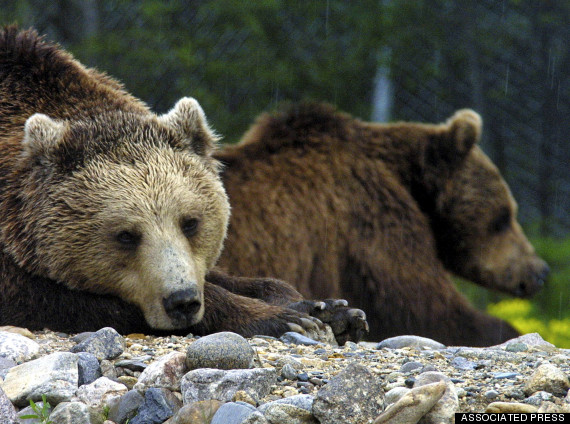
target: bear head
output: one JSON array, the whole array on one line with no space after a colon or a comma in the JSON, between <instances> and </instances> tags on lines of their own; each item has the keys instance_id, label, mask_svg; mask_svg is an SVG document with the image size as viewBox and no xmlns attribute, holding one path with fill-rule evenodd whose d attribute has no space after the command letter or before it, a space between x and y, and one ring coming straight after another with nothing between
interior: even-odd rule
<instances>
[{"instance_id":1,"label":"bear head","mask_svg":"<svg viewBox=\"0 0 570 424\"><path fill-rule=\"evenodd\" d=\"M21 153L17 161L21 177L19 194L8 202L9 225L4 229L4 244L20 266L30 273L47 277L75 289L115 295L140 307L149 325L154 328L168 330L187 327L200 321L204 312L203 286L206 274L220 255L229 217L229 203L218 174L218 164L211 156L216 138L208 126L202 109L194 99L184 98L167 114L160 116L122 111L107 112L84 119L58 121L42 114L35 114L26 120Z\"/></svg>"},{"instance_id":2,"label":"bear head","mask_svg":"<svg viewBox=\"0 0 570 424\"><path fill-rule=\"evenodd\" d=\"M482 121L478 114L470 110L460 110L443 125L438 127L437 136L430 137L426 143L423 155L424 182L428 182L428 194L431 198L423 203L429 205L430 215L438 247L438 253L447 269L478 284L519 296L530 296L542 287L549 271L547 264L537 256L517 220L517 205L505 181L497 168L477 145L482 129Z\"/></svg>"}]
</instances>

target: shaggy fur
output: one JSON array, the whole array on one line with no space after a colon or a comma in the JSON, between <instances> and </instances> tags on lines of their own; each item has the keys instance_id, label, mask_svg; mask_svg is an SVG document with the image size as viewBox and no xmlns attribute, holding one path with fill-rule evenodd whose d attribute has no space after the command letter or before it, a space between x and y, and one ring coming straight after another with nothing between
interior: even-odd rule
<instances>
[{"instance_id":1,"label":"shaggy fur","mask_svg":"<svg viewBox=\"0 0 570 424\"><path fill-rule=\"evenodd\" d=\"M318 325L305 314L284 306L303 299L291 286L277 280L236 278L212 270L221 251L229 215L229 205L219 177L217 161L211 156L216 141L196 100L182 98L168 114L156 117L144 104L127 93L118 82L92 69L87 69L58 47L44 41L34 32L6 27L0 33L0 323L39 329L46 327L64 332L78 332L111 326L124 333L168 331L201 334L226 330L249 336L256 334L280 335L291 328L314 330ZM347 325L343 339L359 338L365 326L364 313L342 306L344 323L357 322L357 329ZM324 304L307 301L302 310L320 309Z\"/></svg>"},{"instance_id":2,"label":"shaggy fur","mask_svg":"<svg viewBox=\"0 0 570 424\"><path fill-rule=\"evenodd\" d=\"M232 205L227 247L220 260L220 265L231 272L252 276L272 276L290 281L305 296L345 298L367 312L371 330L370 338L375 340L402 334L415 334L431 337L448 344L489 345L517 336L517 332L508 324L474 309L455 288L448 270L484 286L518 295L530 295L540 288L548 271L546 264L536 256L516 220L516 204L498 170L475 144L481 136L481 119L474 111L460 110L444 124L436 125L409 123L381 124L362 122L325 105L303 104L291 106L273 115L263 114L238 145L226 147L214 155L224 164L223 180Z\"/></svg>"}]
</instances>

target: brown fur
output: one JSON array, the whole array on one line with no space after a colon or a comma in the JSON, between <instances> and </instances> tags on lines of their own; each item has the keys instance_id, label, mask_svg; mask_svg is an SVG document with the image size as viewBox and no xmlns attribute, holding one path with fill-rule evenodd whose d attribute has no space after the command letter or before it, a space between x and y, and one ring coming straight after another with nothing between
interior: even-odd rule
<instances>
[{"instance_id":1,"label":"brown fur","mask_svg":"<svg viewBox=\"0 0 570 424\"><path fill-rule=\"evenodd\" d=\"M283 306L303 298L286 283L268 279L238 279L211 270L221 251L230 209L218 173L218 163L211 155L216 141L197 102L183 98L168 115L156 116L144 104L127 93L118 82L92 69L86 69L69 54L42 39L33 31L20 32L13 26L0 31L0 324L76 332L112 326L123 333L158 330L203 333L227 330L250 336L258 333L277 335L289 330L290 322L307 328L306 315Z\"/></svg>"},{"instance_id":2,"label":"brown fur","mask_svg":"<svg viewBox=\"0 0 570 424\"><path fill-rule=\"evenodd\" d=\"M403 123L385 125L358 121L325 105L305 104L292 106L276 114L261 116L238 145L227 147L214 156L226 165L222 176L233 208L226 247L220 260L220 266L238 274L254 276L272 276L290 281L304 296L345 298L368 313L372 340L402 334L416 334L431 337L449 344L490 345L518 335L508 324L474 309L456 289L447 269L485 286L517 294L530 294L538 289L548 269L535 254L516 221L516 204L498 170L475 144L480 137L481 123L478 114L467 110L458 112L446 123L438 125Z\"/></svg>"}]
</instances>

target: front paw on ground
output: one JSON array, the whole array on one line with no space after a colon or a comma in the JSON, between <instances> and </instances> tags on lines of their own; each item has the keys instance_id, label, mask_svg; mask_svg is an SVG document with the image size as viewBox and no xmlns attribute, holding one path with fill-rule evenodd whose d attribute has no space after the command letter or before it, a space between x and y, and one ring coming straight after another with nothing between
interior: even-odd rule
<instances>
[{"instance_id":1,"label":"front paw on ground","mask_svg":"<svg viewBox=\"0 0 570 424\"><path fill-rule=\"evenodd\" d=\"M323 301L318 301L304 300L287 306L289 307L304 312L318 319L324 323L330 326L339 345L343 345L348 341L358 342L370 330L366 318L366 314L362 310L349 307L347 301L343 299L328 299Z\"/></svg>"}]
</instances>

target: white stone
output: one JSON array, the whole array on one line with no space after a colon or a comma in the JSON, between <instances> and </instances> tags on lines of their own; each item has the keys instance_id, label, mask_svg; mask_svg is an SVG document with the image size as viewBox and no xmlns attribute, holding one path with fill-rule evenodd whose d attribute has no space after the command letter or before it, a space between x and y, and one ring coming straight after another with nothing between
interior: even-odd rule
<instances>
[{"instance_id":1,"label":"white stone","mask_svg":"<svg viewBox=\"0 0 570 424\"><path fill-rule=\"evenodd\" d=\"M38 353L40 347L38 343L22 335L10 332L0 331L0 356L14 361L20 363L28 361Z\"/></svg>"},{"instance_id":2,"label":"white stone","mask_svg":"<svg viewBox=\"0 0 570 424\"><path fill-rule=\"evenodd\" d=\"M119 397L127 393L128 389L125 385L114 381L106 377L101 377L90 384L81 386L77 391L77 399L84 403L90 407L96 409L103 405L107 404L111 399Z\"/></svg>"},{"instance_id":3,"label":"white stone","mask_svg":"<svg viewBox=\"0 0 570 424\"><path fill-rule=\"evenodd\" d=\"M151 387L161 388L165 388L172 391L180 391L180 381L186 372L187 368L185 363L186 355L180 352L172 352L160 357L149 365L145 369L138 378L138 382L132 387L136 390L143 391Z\"/></svg>"}]
</instances>

